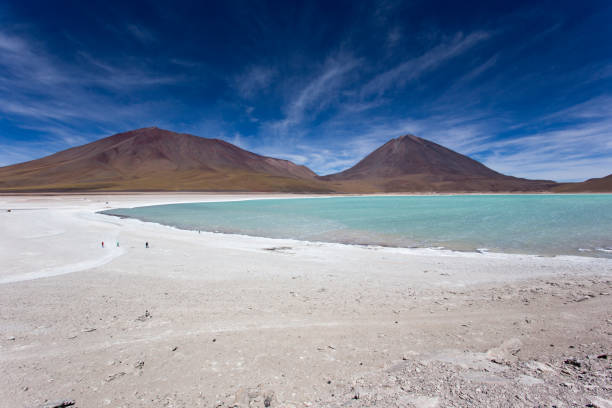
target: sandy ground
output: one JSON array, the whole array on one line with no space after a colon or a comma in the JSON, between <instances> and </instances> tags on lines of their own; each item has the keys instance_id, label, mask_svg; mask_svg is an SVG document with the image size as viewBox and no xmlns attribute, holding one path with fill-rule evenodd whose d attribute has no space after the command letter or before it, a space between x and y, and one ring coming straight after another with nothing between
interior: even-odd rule
<instances>
[{"instance_id":1,"label":"sandy ground","mask_svg":"<svg viewBox=\"0 0 612 408\"><path fill-rule=\"evenodd\" d=\"M546 257L349 246L183 231L163 226L96 214L106 208L164 203L253 198L248 196L178 194L174 195L0 196L0 407L76 406L81 407L308 407L374 406L378 407L549 406L612 406L612 260L583 257Z\"/></svg>"}]
</instances>

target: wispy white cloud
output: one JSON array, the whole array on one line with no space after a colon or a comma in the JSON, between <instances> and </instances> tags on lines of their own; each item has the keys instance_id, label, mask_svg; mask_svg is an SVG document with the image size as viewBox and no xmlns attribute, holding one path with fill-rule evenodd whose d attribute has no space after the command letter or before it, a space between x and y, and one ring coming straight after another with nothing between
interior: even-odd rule
<instances>
[{"instance_id":1,"label":"wispy white cloud","mask_svg":"<svg viewBox=\"0 0 612 408\"><path fill-rule=\"evenodd\" d=\"M63 91L63 97L67 90L73 92L77 91L82 93L93 87L97 87L115 92L127 93L139 88L177 83L185 79L182 75L175 76L161 75L140 64L130 64L124 68L95 58L84 52L77 53L82 63L78 65L69 65L57 60L38 44L34 44L24 37L10 34L0 31L0 67L5 73L0 77L0 82L6 91L9 87L14 91L38 91L41 95L53 96L54 92Z\"/></svg>"},{"instance_id":2,"label":"wispy white cloud","mask_svg":"<svg viewBox=\"0 0 612 408\"><path fill-rule=\"evenodd\" d=\"M394 26L387 34L387 36L385 46L390 50L394 49L400 42L402 38L402 31L400 27L398 26Z\"/></svg>"},{"instance_id":3,"label":"wispy white cloud","mask_svg":"<svg viewBox=\"0 0 612 408\"><path fill-rule=\"evenodd\" d=\"M408 82L416 79L425 73L436 68L445 62L464 53L479 43L489 38L490 34L486 32L474 32L466 36L461 33L456 34L450 41L439 44L418 57L409 59L394 67L386 71L379 74L370 80L361 90L362 97L367 97L373 95L381 95L391 88L403 87Z\"/></svg>"},{"instance_id":4,"label":"wispy white cloud","mask_svg":"<svg viewBox=\"0 0 612 408\"><path fill-rule=\"evenodd\" d=\"M269 66L261 66L253 66L233 79L232 84L238 92L241 97L248 99L253 97L261 91L266 89L271 83L277 73L276 70Z\"/></svg>"},{"instance_id":5,"label":"wispy white cloud","mask_svg":"<svg viewBox=\"0 0 612 408\"><path fill-rule=\"evenodd\" d=\"M341 55L336 57L328 59L319 73L310 80L305 82L294 92L292 92L286 108L284 118L278 121L270 122L266 123L265 130L281 136L286 134L305 120L309 121L314 119L314 117L324 109L330 106L334 102L338 102L338 91L345 83L347 74L358 66L358 61L350 56Z\"/></svg>"},{"instance_id":6,"label":"wispy white cloud","mask_svg":"<svg viewBox=\"0 0 612 408\"><path fill-rule=\"evenodd\" d=\"M127 23L126 28L127 32L131 34L135 38L142 43L147 44L155 42L157 38L150 30L141 25L133 23Z\"/></svg>"},{"instance_id":7,"label":"wispy white cloud","mask_svg":"<svg viewBox=\"0 0 612 408\"><path fill-rule=\"evenodd\" d=\"M230 138L229 142L243 149L248 149L248 144L244 136L239 132L235 132L231 138Z\"/></svg>"},{"instance_id":8,"label":"wispy white cloud","mask_svg":"<svg viewBox=\"0 0 612 408\"><path fill-rule=\"evenodd\" d=\"M468 82L473 80L487 71L494 67L497 62L499 58L499 54L495 54L484 62L478 65L473 69L461 77L456 82L455 87L464 86Z\"/></svg>"},{"instance_id":9,"label":"wispy white cloud","mask_svg":"<svg viewBox=\"0 0 612 408\"><path fill-rule=\"evenodd\" d=\"M255 111L255 107L251 106L247 106L245 109L245 113L248 118L250 122L256 123L259 122L259 119L255 116L254 111Z\"/></svg>"},{"instance_id":10,"label":"wispy white cloud","mask_svg":"<svg viewBox=\"0 0 612 408\"><path fill-rule=\"evenodd\" d=\"M25 45L23 41L17 37L11 36L4 33L0 32L0 48L3 52L7 52L18 53L25 49Z\"/></svg>"},{"instance_id":11,"label":"wispy white cloud","mask_svg":"<svg viewBox=\"0 0 612 408\"><path fill-rule=\"evenodd\" d=\"M301 165L305 164L310 161L310 158L307 156L295 151L291 151L275 149L268 149L265 148L261 149L257 149L256 153L263 156L277 158L291 161L294 163Z\"/></svg>"},{"instance_id":12,"label":"wispy white cloud","mask_svg":"<svg viewBox=\"0 0 612 408\"><path fill-rule=\"evenodd\" d=\"M80 86L95 86L116 92L127 92L150 87L175 84L187 80L183 75L169 75L153 72L144 67L120 67L93 57L86 53L81 52L80 55L87 64L85 69L79 68L81 76L71 80L71 83Z\"/></svg>"},{"instance_id":13,"label":"wispy white cloud","mask_svg":"<svg viewBox=\"0 0 612 408\"><path fill-rule=\"evenodd\" d=\"M491 153L485 157L484 162L497 170L522 177L551 179L559 181L578 181L593 177L601 177L612 173L612 120L608 113L612 111L612 98L595 98L594 99L560 111L548 117L548 121L556 119L564 123L573 118L583 122L573 123L571 127L561 126L554 130L554 121L550 129L530 132L526 131L523 136L500 140L490 141L480 148Z\"/></svg>"},{"instance_id":14,"label":"wispy white cloud","mask_svg":"<svg viewBox=\"0 0 612 408\"><path fill-rule=\"evenodd\" d=\"M29 130L47 135L53 135L53 140L48 141L47 145L51 144L72 146L86 143L91 140L91 138L100 136L100 134L88 132L84 133L81 131L76 131L67 126L59 124L48 124L50 125L43 124L39 125L31 124L24 124L20 126L23 129Z\"/></svg>"}]
</instances>

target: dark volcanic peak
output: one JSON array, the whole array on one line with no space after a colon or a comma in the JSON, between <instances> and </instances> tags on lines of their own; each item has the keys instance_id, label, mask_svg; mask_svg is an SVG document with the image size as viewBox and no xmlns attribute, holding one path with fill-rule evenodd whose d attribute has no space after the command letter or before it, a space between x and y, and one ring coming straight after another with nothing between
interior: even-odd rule
<instances>
[{"instance_id":1,"label":"dark volcanic peak","mask_svg":"<svg viewBox=\"0 0 612 408\"><path fill-rule=\"evenodd\" d=\"M503 175L470 158L430 141L411 135L404 135L388 142L374 151L354 166L342 172L322 177L320 179L332 182L335 188L363 192L491 192L514 191L546 191L557 183L550 181L533 181Z\"/></svg>"},{"instance_id":2,"label":"dark volcanic peak","mask_svg":"<svg viewBox=\"0 0 612 408\"><path fill-rule=\"evenodd\" d=\"M347 180L365 178L385 178L409 175L424 175L439 176L450 175L463 177L496 178L505 176L492 170L480 163L474 160L435 143L412 135L404 135L389 141L374 151L353 167L340 173L326 176L329 180Z\"/></svg>"}]
</instances>

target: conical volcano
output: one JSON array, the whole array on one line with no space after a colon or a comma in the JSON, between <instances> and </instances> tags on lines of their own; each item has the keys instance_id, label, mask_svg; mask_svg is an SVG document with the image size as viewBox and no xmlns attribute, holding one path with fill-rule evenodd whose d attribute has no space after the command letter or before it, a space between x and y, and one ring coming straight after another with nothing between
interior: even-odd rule
<instances>
[{"instance_id":1,"label":"conical volcano","mask_svg":"<svg viewBox=\"0 0 612 408\"><path fill-rule=\"evenodd\" d=\"M405 135L389 141L374 151L354 166L342 172L322 177L326 181L333 182L336 189L351 191L374 192L400 192L404 191L427 192L518 191L535 191L546 190L557 183L547 181L529 180L503 175L470 158L430 141L411 135Z\"/></svg>"}]
</instances>

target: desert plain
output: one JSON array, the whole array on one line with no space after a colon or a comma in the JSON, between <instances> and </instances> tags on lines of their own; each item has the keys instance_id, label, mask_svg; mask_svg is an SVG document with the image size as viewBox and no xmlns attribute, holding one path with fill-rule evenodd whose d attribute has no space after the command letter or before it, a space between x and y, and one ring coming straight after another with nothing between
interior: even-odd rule
<instances>
[{"instance_id":1,"label":"desert plain","mask_svg":"<svg viewBox=\"0 0 612 408\"><path fill-rule=\"evenodd\" d=\"M345 245L189 231L96 213L104 209L168 203L216 201L275 197L291 199L294 195L186 194L0 195L0 407L459 407L612 406L612 259L569 256L552 257Z\"/></svg>"}]
</instances>

